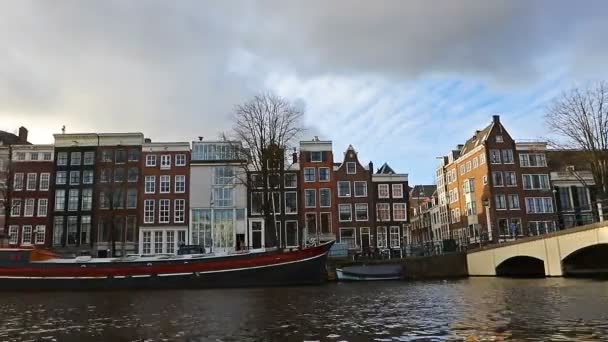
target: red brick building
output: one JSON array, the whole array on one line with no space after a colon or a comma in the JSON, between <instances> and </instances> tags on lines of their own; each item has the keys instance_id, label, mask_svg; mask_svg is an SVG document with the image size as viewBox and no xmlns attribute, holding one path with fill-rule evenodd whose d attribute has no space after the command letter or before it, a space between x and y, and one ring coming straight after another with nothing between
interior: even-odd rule
<instances>
[{"instance_id":1,"label":"red brick building","mask_svg":"<svg viewBox=\"0 0 608 342\"><path fill-rule=\"evenodd\" d=\"M304 241L315 239L321 241L331 240L336 238L338 230L337 193L333 159L332 141L321 141L316 137L312 141L300 141L300 183L301 194L300 201L302 210L300 210L301 220L305 226L303 233Z\"/></svg>"},{"instance_id":2,"label":"red brick building","mask_svg":"<svg viewBox=\"0 0 608 342\"><path fill-rule=\"evenodd\" d=\"M53 145L12 145L11 165L12 183L11 208L8 220L8 242L11 247L50 246L51 242L51 221L53 206L52 199L54 179Z\"/></svg>"},{"instance_id":3,"label":"red brick building","mask_svg":"<svg viewBox=\"0 0 608 342\"><path fill-rule=\"evenodd\" d=\"M179 244L187 242L189 202L190 174L190 144L186 142L151 142L147 140L142 147L142 176L143 180L141 184L139 202L139 246L138 253L143 254L177 253Z\"/></svg>"},{"instance_id":4,"label":"red brick building","mask_svg":"<svg viewBox=\"0 0 608 342\"><path fill-rule=\"evenodd\" d=\"M373 172L373 165L370 163L369 167L365 166L359 161L357 152L350 145L344 154L344 160L335 168L334 172L337 186L338 236L341 243L346 243L349 249L354 250L359 249L364 251L369 249L373 245L371 237L371 229L373 228L374 214L372 196L368 195L371 187L371 175Z\"/></svg>"}]
</instances>

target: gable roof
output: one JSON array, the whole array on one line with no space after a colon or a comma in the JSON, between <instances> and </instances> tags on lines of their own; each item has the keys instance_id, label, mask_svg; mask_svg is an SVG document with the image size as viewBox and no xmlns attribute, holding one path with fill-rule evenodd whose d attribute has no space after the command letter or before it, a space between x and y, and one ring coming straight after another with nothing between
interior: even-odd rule
<instances>
[{"instance_id":1,"label":"gable roof","mask_svg":"<svg viewBox=\"0 0 608 342\"><path fill-rule=\"evenodd\" d=\"M411 189L410 194L410 198L425 198L432 197L438 187L435 185L416 185Z\"/></svg>"},{"instance_id":2,"label":"gable roof","mask_svg":"<svg viewBox=\"0 0 608 342\"><path fill-rule=\"evenodd\" d=\"M378 170L376 173L377 174L396 174L394 170L385 162Z\"/></svg>"},{"instance_id":3,"label":"gable roof","mask_svg":"<svg viewBox=\"0 0 608 342\"><path fill-rule=\"evenodd\" d=\"M0 131L0 145L5 145L24 144L29 145L30 143L26 141L26 142L21 141L19 137L19 136L16 135L5 131Z\"/></svg>"},{"instance_id":4,"label":"gable roof","mask_svg":"<svg viewBox=\"0 0 608 342\"><path fill-rule=\"evenodd\" d=\"M481 144L485 143L490 132L494 126L494 121L481 130L476 132L474 136L467 140L463 147L460 151L460 155L464 155L475 148Z\"/></svg>"}]
</instances>

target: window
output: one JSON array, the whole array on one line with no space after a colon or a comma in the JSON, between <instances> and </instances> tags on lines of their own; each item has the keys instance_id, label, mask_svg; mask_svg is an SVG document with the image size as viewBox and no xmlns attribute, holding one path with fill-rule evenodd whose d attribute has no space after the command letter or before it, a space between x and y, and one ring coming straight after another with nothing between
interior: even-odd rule
<instances>
[{"instance_id":1,"label":"window","mask_svg":"<svg viewBox=\"0 0 608 342\"><path fill-rule=\"evenodd\" d=\"M46 227L43 225L37 225L36 227L34 240L35 244L39 245L43 245L45 242L45 233Z\"/></svg>"},{"instance_id":2,"label":"window","mask_svg":"<svg viewBox=\"0 0 608 342\"><path fill-rule=\"evenodd\" d=\"M146 154L146 162L145 166L148 167L155 167L156 165L156 155L152 155L148 154L147 156Z\"/></svg>"},{"instance_id":3,"label":"window","mask_svg":"<svg viewBox=\"0 0 608 342\"><path fill-rule=\"evenodd\" d=\"M84 165L92 165L94 164L95 156L95 152L90 151L88 152L84 152Z\"/></svg>"},{"instance_id":4,"label":"window","mask_svg":"<svg viewBox=\"0 0 608 342\"><path fill-rule=\"evenodd\" d=\"M403 185L401 184L392 184L392 197L395 198L403 198Z\"/></svg>"},{"instance_id":5,"label":"window","mask_svg":"<svg viewBox=\"0 0 608 342\"><path fill-rule=\"evenodd\" d=\"M40 198L38 201L37 216L40 217L45 217L47 216L48 208L48 199Z\"/></svg>"},{"instance_id":6,"label":"window","mask_svg":"<svg viewBox=\"0 0 608 342\"><path fill-rule=\"evenodd\" d=\"M27 175L27 179L26 190L31 191L35 191L36 189L36 184L37 174L35 173L28 173Z\"/></svg>"},{"instance_id":7,"label":"window","mask_svg":"<svg viewBox=\"0 0 608 342\"><path fill-rule=\"evenodd\" d=\"M214 188L213 191L213 200L215 201L215 205L218 207L229 207L233 206L233 189L231 188Z\"/></svg>"},{"instance_id":8,"label":"window","mask_svg":"<svg viewBox=\"0 0 608 342\"><path fill-rule=\"evenodd\" d=\"M144 231L143 234L142 253L145 254L152 254L151 251L151 231Z\"/></svg>"},{"instance_id":9,"label":"window","mask_svg":"<svg viewBox=\"0 0 608 342\"><path fill-rule=\"evenodd\" d=\"M171 155L161 155L160 164L160 168L163 169L170 169L171 165Z\"/></svg>"},{"instance_id":10,"label":"window","mask_svg":"<svg viewBox=\"0 0 608 342\"><path fill-rule=\"evenodd\" d=\"M475 191L474 180L474 178L472 178L465 180L463 183L463 192L466 194L471 193Z\"/></svg>"},{"instance_id":11,"label":"window","mask_svg":"<svg viewBox=\"0 0 608 342\"><path fill-rule=\"evenodd\" d=\"M234 168L230 166L225 166L221 167L218 167L214 168L214 185L228 185L233 184L234 178L235 177Z\"/></svg>"},{"instance_id":12,"label":"window","mask_svg":"<svg viewBox=\"0 0 608 342\"><path fill-rule=\"evenodd\" d=\"M285 224L285 243L287 247L295 247L299 245L298 242L298 225L297 221L286 221Z\"/></svg>"},{"instance_id":13,"label":"window","mask_svg":"<svg viewBox=\"0 0 608 342\"><path fill-rule=\"evenodd\" d=\"M534 175L527 174L522 175L523 181L523 188L526 190L546 190L550 189L549 175L543 174L532 174Z\"/></svg>"},{"instance_id":14,"label":"window","mask_svg":"<svg viewBox=\"0 0 608 342\"><path fill-rule=\"evenodd\" d=\"M378 198L389 198L389 185L387 184L378 184Z\"/></svg>"},{"instance_id":15,"label":"window","mask_svg":"<svg viewBox=\"0 0 608 342\"><path fill-rule=\"evenodd\" d=\"M466 212L467 216L475 215L477 214L477 210L476 201L472 200L472 201L466 203Z\"/></svg>"},{"instance_id":16,"label":"window","mask_svg":"<svg viewBox=\"0 0 608 342\"><path fill-rule=\"evenodd\" d=\"M160 176L160 193L168 193L170 192L170 188L171 178L169 175L164 175Z\"/></svg>"},{"instance_id":17,"label":"window","mask_svg":"<svg viewBox=\"0 0 608 342\"><path fill-rule=\"evenodd\" d=\"M388 203L377 203L376 205L377 213L377 217L378 221L390 221L390 204Z\"/></svg>"},{"instance_id":18,"label":"window","mask_svg":"<svg viewBox=\"0 0 608 342\"><path fill-rule=\"evenodd\" d=\"M407 219L407 208L406 203L393 203L393 220L396 221L406 221Z\"/></svg>"},{"instance_id":19,"label":"window","mask_svg":"<svg viewBox=\"0 0 608 342\"><path fill-rule=\"evenodd\" d=\"M108 149L106 149L102 151L102 162L113 162L113 151Z\"/></svg>"},{"instance_id":20,"label":"window","mask_svg":"<svg viewBox=\"0 0 608 342\"><path fill-rule=\"evenodd\" d=\"M138 180L138 175L139 171L137 167L132 167L128 168L128 173L127 178L128 182L137 182Z\"/></svg>"},{"instance_id":21,"label":"window","mask_svg":"<svg viewBox=\"0 0 608 342\"><path fill-rule=\"evenodd\" d=\"M10 227L9 225L9 243L10 245L14 245L18 244L18 236L19 226L15 225L11 225Z\"/></svg>"},{"instance_id":22,"label":"window","mask_svg":"<svg viewBox=\"0 0 608 342\"><path fill-rule=\"evenodd\" d=\"M314 238L316 236L317 232L317 218L316 213L306 213L305 215L305 219L306 229L310 238Z\"/></svg>"},{"instance_id":23,"label":"window","mask_svg":"<svg viewBox=\"0 0 608 342\"><path fill-rule=\"evenodd\" d=\"M311 157L311 162L322 162L322 152L318 151L314 151L310 153Z\"/></svg>"},{"instance_id":24,"label":"window","mask_svg":"<svg viewBox=\"0 0 608 342\"><path fill-rule=\"evenodd\" d=\"M24 225L22 229L22 245L31 245L32 241L32 226L30 225Z\"/></svg>"},{"instance_id":25,"label":"window","mask_svg":"<svg viewBox=\"0 0 608 342\"><path fill-rule=\"evenodd\" d=\"M92 210L92 205L93 193L92 189L83 189L82 191L81 210L86 211Z\"/></svg>"},{"instance_id":26,"label":"window","mask_svg":"<svg viewBox=\"0 0 608 342\"><path fill-rule=\"evenodd\" d=\"M16 157L16 160L19 161L24 161L26 156L25 152L17 152L15 153Z\"/></svg>"},{"instance_id":27,"label":"window","mask_svg":"<svg viewBox=\"0 0 608 342\"><path fill-rule=\"evenodd\" d=\"M356 239L356 232L355 228L340 228L340 242L346 244L348 248L349 249L353 249L357 248Z\"/></svg>"},{"instance_id":28,"label":"window","mask_svg":"<svg viewBox=\"0 0 608 342\"><path fill-rule=\"evenodd\" d=\"M490 152L490 163L493 164L499 164L501 163L501 159L500 150L491 149Z\"/></svg>"},{"instance_id":29,"label":"window","mask_svg":"<svg viewBox=\"0 0 608 342\"><path fill-rule=\"evenodd\" d=\"M175 231L169 230L167 231L166 232L166 243L165 241L166 247L166 253L175 253Z\"/></svg>"},{"instance_id":30,"label":"window","mask_svg":"<svg viewBox=\"0 0 608 342\"><path fill-rule=\"evenodd\" d=\"M504 186L504 184L503 173L500 171L494 171L493 173L492 171L493 186L496 187L500 187Z\"/></svg>"},{"instance_id":31,"label":"window","mask_svg":"<svg viewBox=\"0 0 608 342\"><path fill-rule=\"evenodd\" d=\"M545 167L547 166L545 154L541 153L521 153L519 154L520 166L525 167Z\"/></svg>"},{"instance_id":32,"label":"window","mask_svg":"<svg viewBox=\"0 0 608 342\"><path fill-rule=\"evenodd\" d=\"M366 203L356 203L355 206L355 217L356 221L367 221L368 219L368 204Z\"/></svg>"},{"instance_id":33,"label":"window","mask_svg":"<svg viewBox=\"0 0 608 342\"><path fill-rule=\"evenodd\" d=\"M114 182L124 182L125 178L125 169L121 167L114 169Z\"/></svg>"},{"instance_id":34,"label":"window","mask_svg":"<svg viewBox=\"0 0 608 342\"><path fill-rule=\"evenodd\" d=\"M512 164L514 163L513 150L507 149L503 150L502 151L502 160L504 164Z\"/></svg>"},{"instance_id":35,"label":"window","mask_svg":"<svg viewBox=\"0 0 608 342\"><path fill-rule=\"evenodd\" d=\"M338 181L338 197L349 197L351 196L351 192L350 183L349 181Z\"/></svg>"},{"instance_id":36,"label":"window","mask_svg":"<svg viewBox=\"0 0 608 342\"><path fill-rule=\"evenodd\" d=\"M156 180L155 176L145 176L145 193L148 194L154 194L155 192L155 187L156 183L155 180Z\"/></svg>"},{"instance_id":37,"label":"window","mask_svg":"<svg viewBox=\"0 0 608 342\"><path fill-rule=\"evenodd\" d=\"M115 153L115 163L118 164L124 164L126 161L127 156L125 150L116 150Z\"/></svg>"},{"instance_id":38,"label":"window","mask_svg":"<svg viewBox=\"0 0 608 342\"><path fill-rule=\"evenodd\" d=\"M482 181L483 179L483 184L486 185L487 185L488 180L487 182L487 177L488 176L484 175Z\"/></svg>"},{"instance_id":39,"label":"window","mask_svg":"<svg viewBox=\"0 0 608 342\"><path fill-rule=\"evenodd\" d=\"M285 187L288 188L296 188L297 186L297 175L294 173L287 173L284 175L285 179Z\"/></svg>"},{"instance_id":40,"label":"window","mask_svg":"<svg viewBox=\"0 0 608 342\"><path fill-rule=\"evenodd\" d=\"M55 216L54 218L53 235L53 245L58 246L62 244L63 236L63 232L64 220L63 216Z\"/></svg>"},{"instance_id":41,"label":"window","mask_svg":"<svg viewBox=\"0 0 608 342\"><path fill-rule=\"evenodd\" d=\"M316 206L316 190L314 189L305 189L305 207L308 208L315 208Z\"/></svg>"},{"instance_id":42,"label":"window","mask_svg":"<svg viewBox=\"0 0 608 342\"><path fill-rule=\"evenodd\" d=\"M576 194L578 199L578 203L581 210L591 210L591 208L588 194L589 190L587 188L581 187L576 187Z\"/></svg>"},{"instance_id":43,"label":"window","mask_svg":"<svg viewBox=\"0 0 608 342\"><path fill-rule=\"evenodd\" d=\"M80 165L81 163L81 152L71 152L70 157L70 165Z\"/></svg>"},{"instance_id":44,"label":"window","mask_svg":"<svg viewBox=\"0 0 608 342\"><path fill-rule=\"evenodd\" d=\"M185 199L176 199L174 205L174 223L184 223L185 221Z\"/></svg>"},{"instance_id":45,"label":"window","mask_svg":"<svg viewBox=\"0 0 608 342\"><path fill-rule=\"evenodd\" d=\"M46 153L43 153L43 160L46 161L51 161L52 159L52 153L48 152L44 152Z\"/></svg>"},{"instance_id":46,"label":"window","mask_svg":"<svg viewBox=\"0 0 608 342\"><path fill-rule=\"evenodd\" d=\"M55 192L55 211L61 211L65 210L65 190L61 189L57 189Z\"/></svg>"},{"instance_id":47,"label":"window","mask_svg":"<svg viewBox=\"0 0 608 342\"><path fill-rule=\"evenodd\" d=\"M257 215L262 214L262 210L264 197L263 196L263 192L252 192L251 195L251 214L253 215Z\"/></svg>"},{"instance_id":48,"label":"window","mask_svg":"<svg viewBox=\"0 0 608 342\"><path fill-rule=\"evenodd\" d=\"M354 189L355 197L367 197L367 182L363 181L354 181Z\"/></svg>"},{"instance_id":49,"label":"window","mask_svg":"<svg viewBox=\"0 0 608 342\"><path fill-rule=\"evenodd\" d=\"M34 211L35 201L33 198L29 198L24 200L24 211L23 215L26 217L31 217L34 215Z\"/></svg>"},{"instance_id":50,"label":"window","mask_svg":"<svg viewBox=\"0 0 608 342\"><path fill-rule=\"evenodd\" d=\"M319 189L319 195L320 207L330 207L331 205L331 189L325 188L321 189Z\"/></svg>"},{"instance_id":51,"label":"window","mask_svg":"<svg viewBox=\"0 0 608 342\"><path fill-rule=\"evenodd\" d=\"M461 218L460 210L461 209L457 208L452 211L452 223L459 223Z\"/></svg>"},{"instance_id":52,"label":"window","mask_svg":"<svg viewBox=\"0 0 608 342\"><path fill-rule=\"evenodd\" d=\"M495 199L496 209L499 210L503 210L507 209L506 198L504 194L497 194L496 196L495 194Z\"/></svg>"},{"instance_id":53,"label":"window","mask_svg":"<svg viewBox=\"0 0 608 342\"><path fill-rule=\"evenodd\" d=\"M347 174L356 174L356 163L354 162L347 162L346 164L346 168Z\"/></svg>"},{"instance_id":54,"label":"window","mask_svg":"<svg viewBox=\"0 0 608 342\"><path fill-rule=\"evenodd\" d=\"M15 173L14 177L13 188L14 191L20 191L23 189L24 183L24 174L22 173Z\"/></svg>"},{"instance_id":55,"label":"window","mask_svg":"<svg viewBox=\"0 0 608 342\"><path fill-rule=\"evenodd\" d=\"M139 161L139 159L140 151L136 149L129 149L128 152L128 161L131 162L135 162Z\"/></svg>"},{"instance_id":56,"label":"window","mask_svg":"<svg viewBox=\"0 0 608 342\"><path fill-rule=\"evenodd\" d=\"M352 221L352 208L351 204L340 204L339 207L339 221L343 222L344 221Z\"/></svg>"},{"instance_id":57,"label":"window","mask_svg":"<svg viewBox=\"0 0 608 342\"><path fill-rule=\"evenodd\" d=\"M331 233L332 231L331 213L325 212L321 213L320 214L320 231L323 233Z\"/></svg>"},{"instance_id":58,"label":"window","mask_svg":"<svg viewBox=\"0 0 608 342\"><path fill-rule=\"evenodd\" d=\"M304 181L307 182L314 182L315 180L315 168L307 167L308 168L304 168Z\"/></svg>"},{"instance_id":59,"label":"window","mask_svg":"<svg viewBox=\"0 0 608 342\"><path fill-rule=\"evenodd\" d=\"M509 194L508 197L508 201L509 209L514 210L519 210L520 208L520 204L518 194Z\"/></svg>"},{"instance_id":60,"label":"window","mask_svg":"<svg viewBox=\"0 0 608 342\"><path fill-rule=\"evenodd\" d=\"M151 199L146 199L144 202L144 223L148 224L153 223L154 223L155 201Z\"/></svg>"},{"instance_id":61,"label":"window","mask_svg":"<svg viewBox=\"0 0 608 342\"><path fill-rule=\"evenodd\" d=\"M186 155L184 154L179 154L175 155L175 165L178 166L185 166L186 164Z\"/></svg>"},{"instance_id":62,"label":"window","mask_svg":"<svg viewBox=\"0 0 608 342\"><path fill-rule=\"evenodd\" d=\"M400 247L400 228L397 226L391 226L390 229L390 245L392 248L396 248Z\"/></svg>"},{"instance_id":63,"label":"window","mask_svg":"<svg viewBox=\"0 0 608 342\"><path fill-rule=\"evenodd\" d=\"M377 228L377 247L380 248L386 248L387 246L387 227L383 226L381 226Z\"/></svg>"},{"instance_id":64,"label":"window","mask_svg":"<svg viewBox=\"0 0 608 342\"><path fill-rule=\"evenodd\" d=\"M297 204L297 192L293 191L289 192L285 192L285 213L288 214L293 214L297 213L298 209Z\"/></svg>"},{"instance_id":65,"label":"window","mask_svg":"<svg viewBox=\"0 0 608 342\"><path fill-rule=\"evenodd\" d=\"M126 206L128 209L132 209L137 207L137 189L131 188L127 190L127 202Z\"/></svg>"},{"instance_id":66,"label":"window","mask_svg":"<svg viewBox=\"0 0 608 342\"><path fill-rule=\"evenodd\" d=\"M504 175L505 177L505 182L506 186L517 186L516 175L514 171L505 171Z\"/></svg>"},{"instance_id":67,"label":"window","mask_svg":"<svg viewBox=\"0 0 608 342\"><path fill-rule=\"evenodd\" d=\"M460 170L460 175L464 175L466 171L465 165L463 163L462 166L461 164L459 168Z\"/></svg>"},{"instance_id":68,"label":"window","mask_svg":"<svg viewBox=\"0 0 608 342\"><path fill-rule=\"evenodd\" d=\"M553 199L550 197L526 197L525 199L526 205L526 209L527 213L553 213Z\"/></svg>"},{"instance_id":69,"label":"window","mask_svg":"<svg viewBox=\"0 0 608 342\"><path fill-rule=\"evenodd\" d=\"M83 245L88 244L90 243L91 225L91 216L82 216L81 219L80 240L80 244Z\"/></svg>"},{"instance_id":70,"label":"window","mask_svg":"<svg viewBox=\"0 0 608 342\"><path fill-rule=\"evenodd\" d=\"M479 163L480 165L485 163L485 154L481 154L479 157Z\"/></svg>"},{"instance_id":71,"label":"window","mask_svg":"<svg viewBox=\"0 0 608 342\"><path fill-rule=\"evenodd\" d=\"M80 171L70 171L70 185L79 185L80 183Z\"/></svg>"},{"instance_id":72,"label":"window","mask_svg":"<svg viewBox=\"0 0 608 342\"><path fill-rule=\"evenodd\" d=\"M122 189L116 189L113 193L112 209L120 209L124 208L125 202L124 190Z\"/></svg>"},{"instance_id":73,"label":"window","mask_svg":"<svg viewBox=\"0 0 608 342\"><path fill-rule=\"evenodd\" d=\"M77 189L71 189L69 190L68 207L68 211L74 211L78 210L79 194L79 190Z\"/></svg>"},{"instance_id":74,"label":"window","mask_svg":"<svg viewBox=\"0 0 608 342\"><path fill-rule=\"evenodd\" d=\"M85 184L93 184L94 180L94 171L92 170L83 170L83 178L82 183Z\"/></svg>"},{"instance_id":75,"label":"window","mask_svg":"<svg viewBox=\"0 0 608 342\"><path fill-rule=\"evenodd\" d=\"M63 166L67 165L68 156L67 152L58 152L57 155L57 165L59 166Z\"/></svg>"},{"instance_id":76,"label":"window","mask_svg":"<svg viewBox=\"0 0 608 342\"><path fill-rule=\"evenodd\" d=\"M166 199L162 199L160 200L159 201L159 223L169 223L170 221L169 216L170 218L170 200Z\"/></svg>"},{"instance_id":77,"label":"window","mask_svg":"<svg viewBox=\"0 0 608 342\"><path fill-rule=\"evenodd\" d=\"M69 216L67 221L67 245L75 245L77 241L77 232L78 226L77 228L78 217L76 216Z\"/></svg>"},{"instance_id":78,"label":"window","mask_svg":"<svg viewBox=\"0 0 608 342\"><path fill-rule=\"evenodd\" d=\"M102 209L109 209L110 205L110 200L109 195L108 195L103 191L101 191L99 195L99 208Z\"/></svg>"},{"instance_id":79,"label":"window","mask_svg":"<svg viewBox=\"0 0 608 342\"><path fill-rule=\"evenodd\" d=\"M467 161L466 164L466 172L470 172L472 168L472 166L471 161Z\"/></svg>"},{"instance_id":80,"label":"window","mask_svg":"<svg viewBox=\"0 0 608 342\"><path fill-rule=\"evenodd\" d=\"M495 139L497 143L501 143L504 142L503 137L502 135L496 135Z\"/></svg>"},{"instance_id":81,"label":"window","mask_svg":"<svg viewBox=\"0 0 608 342\"><path fill-rule=\"evenodd\" d=\"M174 188L175 193L185 193L186 185L186 179L185 175L176 175L175 178L175 190Z\"/></svg>"},{"instance_id":82,"label":"window","mask_svg":"<svg viewBox=\"0 0 608 342\"><path fill-rule=\"evenodd\" d=\"M102 170L101 168L100 178L100 182L104 183L111 182L112 174L112 170L108 168L103 168Z\"/></svg>"},{"instance_id":83,"label":"window","mask_svg":"<svg viewBox=\"0 0 608 342\"><path fill-rule=\"evenodd\" d=\"M324 181L322 182L330 181L330 169L327 167L320 167L319 170L319 181Z\"/></svg>"},{"instance_id":84,"label":"window","mask_svg":"<svg viewBox=\"0 0 608 342\"><path fill-rule=\"evenodd\" d=\"M281 197L279 192L273 192L268 194L268 199L270 208L269 208L271 212L275 215L277 215L281 214L281 203L280 199ZM280 232L280 229L278 229L277 232Z\"/></svg>"}]
</instances>

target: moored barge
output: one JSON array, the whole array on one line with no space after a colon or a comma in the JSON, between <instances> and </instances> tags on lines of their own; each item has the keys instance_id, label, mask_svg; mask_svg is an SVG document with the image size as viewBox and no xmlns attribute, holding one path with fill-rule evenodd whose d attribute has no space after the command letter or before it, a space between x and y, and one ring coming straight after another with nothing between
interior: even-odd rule
<instances>
[{"instance_id":1,"label":"moored barge","mask_svg":"<svg viewBox=\"0 0 608 342\"><path fill-rule=\"evenodd\" d=\"M281 250L277 249L263 249L231 254L160 255L150 256L131 256L124 258L93 258L84 256L68 259L60 258L45 250L29 249L0 249L0 290L90 290L115 289L206 288L272 286L318 284L325 281L327 276L326 267L327 254L334 241L311 247Z\"/></svg>"}]
</instances>

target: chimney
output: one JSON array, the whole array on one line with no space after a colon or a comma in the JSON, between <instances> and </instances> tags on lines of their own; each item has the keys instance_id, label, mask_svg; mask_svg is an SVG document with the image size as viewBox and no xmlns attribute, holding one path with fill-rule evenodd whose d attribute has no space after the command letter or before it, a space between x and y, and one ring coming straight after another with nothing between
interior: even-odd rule
<instances>
[{"instance_id":1,"label":"chimney","mask_svg":"<svg viewBox=\"0 0 608 342\"><path fill-rule=\"evenodd\" d=\"M500 122L500 115L493 115L493 121L495 124L499 124Z\"/></svg>"},{"instance_id":2,"label":"chimney","mask_svg":"<svg viewBox=\"0 0 608 342\"><path fill-rule=\"evenodd\" d=\"M294 164L298 162L298 155L295 148L294 147L294 152L292 154L292 160L293 164Z\"/></svg>"},{"instance_id":3,"label":"chimney","mask_svg":"<svg viewBox=\"0 0 608 342\"><path fill-rule=\"evenodd\" d=\"M19 128L18 135L19 140L18 138L19 143L24 144L28 143L27 142L28 134L28 130L24 127L22 126Z\"/></svg>"},{"instance_id":4,"label":"chimney","mask_svg":"<svg viewBox=\"0 0 608 342\"><path fill-rule=\"evenodd\" d=\"M458 144L456 148L458 151L461 151L464 146L464 144Z\"/></svg>"},{"instance_id":5,"label":"chimney","mask_svg":"<svg viewBox=\"0 0 608 342\"><path fill-rule=\"evenodd\" d=\"M373 163L371 160L368 165L368 168L370 172L370 177L374 172L374 168Z\"/></svg>"},{"instance_id":6,"label":"chimney","mask_svg":"<svg viewBox=\"0 0 608 342\"><path fill-rule=\"evenodd\" d=\"M149 138L145 138L144 141L146 143L150 143L153 141Z\"/></svg>"},{"instance_id":7,"label":"chimney","mask_svg":"<svg viewBox=\"0 0 608 342\"><path fill-rule=\"evenodd\" d=\"M201 142L203 141L203 137L201 136L198 137L200 143Z\"/></svg>"}]
</instances>

